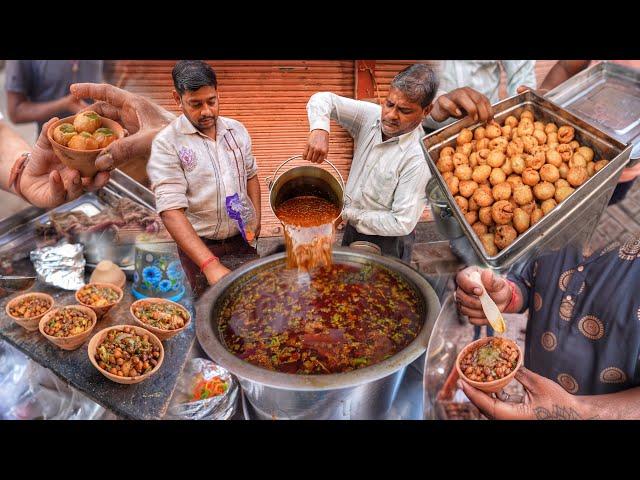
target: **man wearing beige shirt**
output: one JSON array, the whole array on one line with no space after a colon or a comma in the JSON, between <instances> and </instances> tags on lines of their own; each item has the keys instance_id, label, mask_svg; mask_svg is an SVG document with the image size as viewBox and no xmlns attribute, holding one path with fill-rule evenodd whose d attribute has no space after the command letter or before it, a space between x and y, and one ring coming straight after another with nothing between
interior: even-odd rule
<instances>
[{"instance_id":1,"label":"man wearing beige shirt","mask_svg":"<svg viewBox=\"0 0 640 480\"><path fill-rule=\"evenodd\" d=\"M328 153L330 119L335 120L350 133L354 140L354 155L345 191L352 201L342 212L342 217L347 223L343 238L343 246L362 239L377 244L385 254L410 262L415 235L414 229L424 209L426 197L425 188L431 174L420 145L421 138L424 134L421 123L428 115L439 122L451 116L461 116L463 112L485 122L493 117L489 99L469 88L461 88L441 95L433 102L439 86L435 71L425 64L415 64L401 71L392 81L388 96L382 105L341 97L329 92L316 93L308 100L307 109L311 132L304 153L304 158L317 163L323 162Z\"/></svg>"},{"instance_id":2,"label":"man wearing beige shirt","mask_svg":"<svg viewBox=\"0 0 640 480\"><path fill-rule=\"evenodd\" d=\"M255 235L259 233L261 201L256 162L252 152L250 135L239 121L220 116L215 71L203 61L179 61L173 69L174 99L183 113L154 138L147 170L156 199L156 207L166 227L178 246L181 262L196 298L211 284L216 282L230 271L222 262L225 255L242 255L257 256L256 250L245 241L235 220L230 218L227 208L228 199L238 194L249 198L254 208L258 226Z\"/></svg>"}]
</instances>

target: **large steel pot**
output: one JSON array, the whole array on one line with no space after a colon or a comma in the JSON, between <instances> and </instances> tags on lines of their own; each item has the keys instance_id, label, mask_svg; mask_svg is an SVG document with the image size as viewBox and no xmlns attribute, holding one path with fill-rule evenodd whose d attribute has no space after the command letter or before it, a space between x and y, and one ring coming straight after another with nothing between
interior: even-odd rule
<instances>
[{"instance_id":1,"label":"large steel pot","mask_svg":"<svg viewBox=\"0 0 640 480\"><path fill-rule=\"evenodd\" d=\"M285 263L285 254L281 253L262 258L246 264L229 274L205 293L196 305L196 330L198 339L205 352L216 362L237 376L244 391L252 419L381 419L391 406L407 366L425 352L440 306L437 296L425 278L417 271L395 259L345 248L334 248L333 255L335 263L378 264L393 270L414 287L421 301L420 310L424 323L416 339L405 348L389 359L372 366L345 373L322 375L299 375L276 372L260 368L242 360L228 351L219 340L218 313L226 297L238 283L249 279L258 272Z\"/></svg>"}]
</instances>

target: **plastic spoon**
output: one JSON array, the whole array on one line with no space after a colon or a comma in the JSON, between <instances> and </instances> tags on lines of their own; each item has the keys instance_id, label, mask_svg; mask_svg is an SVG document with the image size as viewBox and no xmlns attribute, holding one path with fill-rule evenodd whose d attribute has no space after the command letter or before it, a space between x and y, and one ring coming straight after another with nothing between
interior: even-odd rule
<instances>
[{"instance_id":1,"label":"plastic spoon","mask_svg":"<svg viewBox=\"0 0 640 480\"><path fill-rule=\"evenodd\" d=\"M501 334L506 331L506 324L500 311L496 304L486 291L482 283L480 272L474 271L469 274L469 278L473 281L477 283L482 290L482 292L479 296L483 311L491 326L496 332Z\"/></svg>"}]
</instances>

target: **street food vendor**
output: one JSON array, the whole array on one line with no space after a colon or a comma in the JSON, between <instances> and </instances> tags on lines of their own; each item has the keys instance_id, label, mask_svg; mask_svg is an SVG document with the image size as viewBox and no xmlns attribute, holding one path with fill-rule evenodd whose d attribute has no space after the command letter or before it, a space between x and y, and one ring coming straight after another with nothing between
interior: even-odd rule
<instances>
[{"instance_id":1,"label":"street food vendor","mask_svg":"<svg viewBox=\"0 0 640 480\"><path fill-rule=\"evenodd\" d=\"M158 134L154 140L147 171L156 199L156 208L166 228L177 244L183 268L196 297L231 271L219 259L227 255L257 255L255 248L249 245L241 234L237 222L229 216L228 199L236 194L248 196L253 206L259 227L261 203L256 161L253 155L250 136L242 123L219 115L218 86L216 75L211 66L202 61L179 61L172 72L174 86L173 97L182 114Z\"/></svg>"},{"instance_id":2,"label":"street food vendor","mask_svg":"<svg viewBox=\"0 0 640 480\"><path fill-rule=\"evenodd\" d=\"M309 161L320 163L326 158L329 148L330 119L335 120L350 133L354 140L354 153L346 191L352 202L345 207L342 216L346 223L342 246L360 240L372 242L381 247L383 253L409 262L415 239L414 229L424 209L426 197L425 189L430 173L420 145L423 134L422 121L429 115L437 122L462 111L483 121L491 120L491 107L487 98L469 88L461 88L440 96L433 102L439 84L435 71L426 64L415 64L402 71L392 80L388 96L382 105L342 97L330 92L321 92L313 95L306 106L311 130L303 156Z\"/></svg>"},{"instance_id":3,"label":"street food vendor","mask_svg":"<svg viewBox=\"0 0 640 480\"><path fill-rule=\"evenodd\" d=\"M532 259L520 274L508 274L506 278L496 276L489 270L482 271L481 277L484 287L503 313L529 312L525 344L524 367L515 376L525 389L524 403L513 403L504 392L495 399L462 381L463 392L487 417L501 419L640 419L640 379L638 372L640 345L640 298L629 293L640 287L640 235L621 245L615 244L596 252L570 247ZM456 299L460 313L468 316L471 324L487 324L478 296L482 290L468 278L470 271L479 267L469 267L457 274Z\"/></svg>"}]
</instances>

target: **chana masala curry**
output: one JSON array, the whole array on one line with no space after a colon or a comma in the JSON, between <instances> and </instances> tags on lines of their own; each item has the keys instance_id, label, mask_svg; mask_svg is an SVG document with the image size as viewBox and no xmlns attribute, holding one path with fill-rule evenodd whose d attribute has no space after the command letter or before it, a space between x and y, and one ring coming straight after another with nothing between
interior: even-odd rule
<instances>
[{"instance_id":1,"label":"chana masala curry","mask_svg":"<svg viewBox=\"0 0 640 480\"><path fill-rule=\"evenodd\" d=\"M295 374L329 374L346 372L376 364L394 355L416 338L422 326L420 319L421 306L418 295L410 285L396 274L381 266L371 264L361 265L342 263L316 269L311 276L288 270L282 265L258 272L246 282L235 287L225 299L219 314L220 338L227 349L243 360L266 369Z\"/></svg>"}]
</instances>

